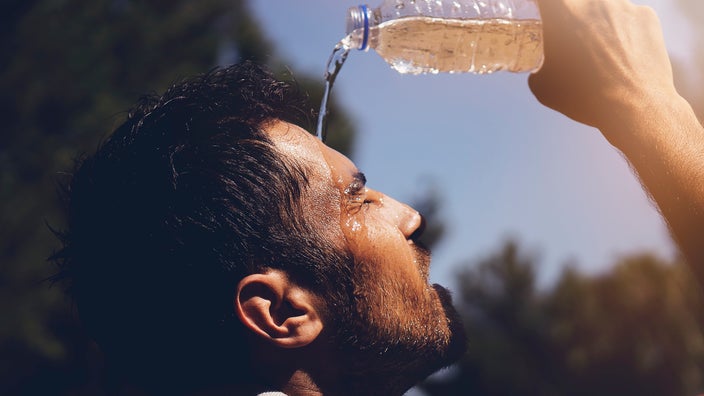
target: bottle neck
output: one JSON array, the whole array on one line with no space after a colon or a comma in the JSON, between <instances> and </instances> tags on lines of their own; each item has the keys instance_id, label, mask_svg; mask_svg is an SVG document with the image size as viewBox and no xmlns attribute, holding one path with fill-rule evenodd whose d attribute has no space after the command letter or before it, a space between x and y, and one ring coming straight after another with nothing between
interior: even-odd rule
<instances>
[{"instance_id":1,"label":"bottle neck","mask_svg":"<svg viewBox=\"0 0 704 396\"><path fill-rule=\"evenodd\" d=\"M369 46L369 33L371 18L371 9L366 5L360 5L355 7L351 7L348 11L346 29L346 33L351 47L361 50L367 50Z\"/></svg>"}]
</instances>

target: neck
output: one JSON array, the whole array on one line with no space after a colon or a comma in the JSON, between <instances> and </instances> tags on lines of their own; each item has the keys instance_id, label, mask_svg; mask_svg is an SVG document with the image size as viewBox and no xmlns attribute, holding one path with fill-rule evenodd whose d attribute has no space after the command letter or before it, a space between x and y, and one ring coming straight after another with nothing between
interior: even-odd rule
<instances>
[{"instance_id":1,"label":"neck","mask_svg":"<svg viewBox=\"0 0 704 396\"><path fill-rule=\"evenodd\" d=\"M296 370L285 383L281 385L281 391L289 396L320 396L324 394L306 371Z\"/></svg>"}]
</instances>

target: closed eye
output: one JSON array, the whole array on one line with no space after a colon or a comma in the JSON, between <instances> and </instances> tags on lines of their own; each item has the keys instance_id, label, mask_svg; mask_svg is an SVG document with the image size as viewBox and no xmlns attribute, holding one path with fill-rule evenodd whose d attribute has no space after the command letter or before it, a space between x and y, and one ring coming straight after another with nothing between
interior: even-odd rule
<instances>
[{"instance_id":1,"label":"closed eye","mask_svg":"<svg viewBox=\"0 0 704 396\"><path fill-rule=\"evenodd\" d=\"M350 212L356 212L375 201L367 198L366 178L364 174L360 172L357 172L352 175L352 180L346 188L345 187L344 193L350 208Z\"/></svg>"},{"instance_id":2,"label":"closed eye","mask_svg":"<svg viewBox=\"0 0 704 396\"><path fill-rule=\"evenodd\" d=\"M364 191L366 184L366 178L364 174L359 171L352 176L352 180L349 185L345 189L345 194L351 197L356 197L361 195Z\"/></svg>"}]
</instances>

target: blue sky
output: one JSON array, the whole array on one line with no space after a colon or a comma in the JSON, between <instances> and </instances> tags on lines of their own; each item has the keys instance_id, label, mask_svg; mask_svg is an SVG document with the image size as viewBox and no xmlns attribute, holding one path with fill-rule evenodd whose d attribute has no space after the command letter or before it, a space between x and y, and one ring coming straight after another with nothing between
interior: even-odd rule
<instances>
[{"instance_id":1,"label":"blue sky","mask_svg":"<svg viewBox=\"0 0 704 396\"><path fill-rule=\"evenodd\" d=\"M374 52L353 51L337 79L333 94L355 120L358 132L354 161L367 176L370 186L402 201L412 201L425 186L437 189L442 199L441 216L448 228L446 236L433 252L432 280L452 287L455 271L470 260L482 257L498 247L508 237L516 237L526 250L539 255L541 282L552 282L568 261L587 273L603 271L621 255L647 250L667 258L675 254L665 226L623 158L596 130L579 124L539 104L527 88L527 76L502 73L486 76L468 74L408 76L396 73ZM295 2L272 0L251 1L251 8L279 53L295 70L321 76L333 47L344 35L346 9L361 2L318 0ZM690 43L686 22L667 0L641 0L640 4L652 5L661 17L668 48L674 57L686 61Z\"/></svg>"}]
</instances>

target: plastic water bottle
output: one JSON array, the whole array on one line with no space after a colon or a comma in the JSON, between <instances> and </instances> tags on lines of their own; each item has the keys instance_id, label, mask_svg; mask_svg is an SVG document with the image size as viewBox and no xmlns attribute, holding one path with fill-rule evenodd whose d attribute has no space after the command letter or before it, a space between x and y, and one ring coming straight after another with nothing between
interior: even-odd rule
<instances>
[{"instance_id":1,"label":"plastic water bottle","mask_svg":"<svg viewBox=\"0 0 704 396\"><path fill-rule=\"evenodd\" d=\"M374 8L364 5L350 8L347 17L347 36L341 41L344 47L366 51L371 47L398 72L411 74L447 72L452 73L470 72L483 74L501 70L516 72L530 72L538 70L543 62L542 26L538 7L534 0L385 0L381 6Z\"/></svg>"}]
</instances>

